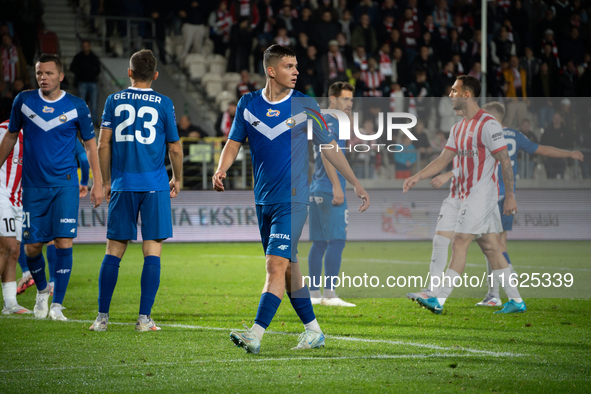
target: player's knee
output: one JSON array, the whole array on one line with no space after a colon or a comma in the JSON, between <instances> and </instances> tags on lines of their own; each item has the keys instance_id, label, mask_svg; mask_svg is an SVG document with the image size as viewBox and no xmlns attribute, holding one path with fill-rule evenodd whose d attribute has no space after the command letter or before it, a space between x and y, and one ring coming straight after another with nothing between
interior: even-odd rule
<instances>
[{"instance_id":1,"label":"player's knee","mask_svg":"<svg viewBox=\"0 0 591 394\"><path fill-rule=\"evenodd\" d=\"M342 253L343 250L345 246L345 240L331 240L329 241L328 242L327 251L329 251L332 253Z\"/></svg>"},{"instance_id":2,"label":"player's knee","mask_svg":"<svg viewBox=\"0 0 591 394\"><path fill-rule=\"evenodd\" d=\"M462 250L466 250L468 246L471 241L471 238L469 234L465 234L455 233L451 241L452 250L455 251Z\"/></svg>"},{"instance_id":3,"label":"player's knee","mask_svg":"<svg viewBox=\"0 0 591 394\"><path fill-rule=\"evenodd\" d=\"M270 276L279 276L284 277L286 274L289 262L287 259L278 257L268 257L266 267L267 274Z\"/></svg>"},{"instance_id":4,"label":"player's knee","mask_svg":"<svg viewBox=\"0 0 591 394\"><path fill-rule=\"evenodd\" d=\"M37 243L33 244L29 244L25 245L25 253L27 257L34 257L38 255L42 252L43 244L41 243Z\"/></svg>"}]
</instances>

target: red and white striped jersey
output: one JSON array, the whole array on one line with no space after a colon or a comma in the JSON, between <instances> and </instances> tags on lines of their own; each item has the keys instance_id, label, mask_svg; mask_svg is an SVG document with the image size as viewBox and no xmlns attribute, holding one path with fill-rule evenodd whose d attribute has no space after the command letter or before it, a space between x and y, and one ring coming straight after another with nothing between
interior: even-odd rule
<instances>
[{"instance_id":1,"label":"red and white striped jersey","mask_svg":"<svg viewBox=\"0 0 591 394\"><path fill-rule=\"evenodd\" d=\"M496 176L497 161L492 155L506 148L506 144L501 125L492 116L481 109L469 122L464 119L453 126L445 148L456 153L458 158L459 175L456 182L458 197L463 200L472 195L477 198L498 198L498 180Z\"/></svg>"},{"instance_id":2,"label":"red and white striped jersey","mask_svg":"<svg viewBox=\"0 0 591 394\"><path fill-rule=\"evenodd\" d=\"M0 169L0 197L8 198L13 206L20 207L22 206L22 185L21 181L22 175L22 159L23 151L22 147L23 143L22 134L22 130L20 130L18 138L18 142L10 153L6 161ZM0 143L8 131L9 119L4 122L0 123Z\"/></svg>"}]
</instances>

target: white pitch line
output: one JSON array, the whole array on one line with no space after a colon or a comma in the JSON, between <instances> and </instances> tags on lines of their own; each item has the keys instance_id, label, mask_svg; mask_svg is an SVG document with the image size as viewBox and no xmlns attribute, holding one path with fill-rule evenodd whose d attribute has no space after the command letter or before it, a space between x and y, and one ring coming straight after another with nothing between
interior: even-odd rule
<instances>
[{"instance_id":1,"label":"white pitch line","mask_svg":"<svg viewBox=\"0 0 591 394\"><path fill-rule=\"evenodd\" d=\"M332 360L353 360L357 359L370 360L393 359L407 359L448 358L464 358L472 356L465 354L446 354L437 353L433 354L422 354L410 355L406 354L398 355L389 355L385 354L369 356L347 356L325 357L296 357L264 358L264 356L254 356L242 359L232 359L228 360L210 359L194 360L178 362L160 362L152 363L130 364L93 365L94 366L71 366L44 368L33 368L5 370L0 370L0 373L23 373L27 372L50 371L100 369L110 368L133 367L164 366L183 365L205 363L238 363L249 362L266 363L264 362L301 361Z\"/></svg>"},{"instance_id":2,"label":"white pitch line","mask_svg":"<svg viewBox=\"0 0 591 394\"><path fill-rule=\"evenodd\" d=\"M479 354L497 357L518 357L525 356L525 354L512 353L508 352L498 352L459 347L444 347L436 345L401 341L361 338L326 335L326 338L347 341L366 343L380 343L399 346L406 346L424 348L433 350L454 351L462 351L474 354ZM161 327L182 328L196 330L223 331L229 332L233 330L242 331L241 329L214 327L198 326L182 324L177 324L157 323ZM268 331L265 334L288 335L299 335L300 333ZM70 319L66 322L77 323L94 323L94 320L78 320ZM34 319L34 317L24 316L2 316L2 318L29 319ZM133 325L136 323L113 322L109 322L110 325Z\"/></svg>"},{"instance_id":3,"label":"white pitch line","mask_svg":"<svg viewBox=\"0 0 591 394\"><path fill-rule=\"evenodd\" d=\"M342 261L348 261L381 263L405 265L415 265L420 264L429 266L430 262L418 261L409 261L385 259L349 258L343 258ZM591 272L591 268L579 268L559 266L558 267L536 266L532 266L516 265L516 267L526 269L537 269L571 271ZM227 255L212 254L208 255L201 255L201 257L220 258L256 259L257 258L264 259L264 256L244 255ZM482 264L467 263L466 266L479 268L484 266L484 261ZM302 256L297 259L307 261L307 257Z\"/></svg>"}]
</instances>

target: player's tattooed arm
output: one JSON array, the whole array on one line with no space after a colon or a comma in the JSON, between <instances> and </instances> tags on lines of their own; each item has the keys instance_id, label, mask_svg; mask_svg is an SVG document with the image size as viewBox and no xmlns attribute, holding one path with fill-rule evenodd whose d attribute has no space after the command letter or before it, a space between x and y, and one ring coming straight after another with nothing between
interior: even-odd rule
<instances>
[{"instance_id":1,"label":"player's tattooed arm","mask_svg":"<svg viewBox=\"0 0 591 394\"><path fill-rule=\"evenodd\" d=\"M517 211L517 207L513 191L514 191L514 181L513 170L507 148L492 155L496 160L500 162L503 181L505 188L505 192L504 215L514 215Z\"/></svg>"}]
</instances>

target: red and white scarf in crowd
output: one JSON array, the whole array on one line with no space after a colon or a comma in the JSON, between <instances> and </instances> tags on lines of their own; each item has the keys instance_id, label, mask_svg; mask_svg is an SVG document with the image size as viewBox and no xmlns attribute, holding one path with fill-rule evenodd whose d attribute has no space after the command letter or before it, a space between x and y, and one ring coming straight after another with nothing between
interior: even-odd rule
<instances>
[{"instance_id":1,"label":"red and white scarf in crowd","mask_svg":"<svg viewBox=\"0 0 591 394\"><path fill-rule=\"evenodd\" d=\"M275 38L275 42L280 45L283 46L291 46L292 43L290 38L287 36L276 36Z\"/></svg>"},{"instance_id":2,"label":"red and white scarf in crowd","mask_svg":"<svg viewBox=\"0 0 591 394\"><path fill-rule=\"evenodd\" d=\"M230 115L228 111L225 111L222 116L222 118L220 128L224 136L228 136L230 132L233 119Z\"/></svg>"},{"instance_id":3,"label":"red and white scarf in crowd","mask_svg":"<svg viewBox=\"0 0 591 394\"><path fill-rule=\"evenodd\" d=\"M401 32L404 37L405 35L405 43L407 47L411 48L415 48L417 43L416 42L416 38L408 36L414 34L415 30L415 28L414 30L415 24L414 20L411 19L404 22L403 27Z\"/></svg>"},{"instance_id":4,"label":"red and white scarf in crowd","mask_svg":"<svg viewBox=\"0 0 591 394\"><path fill-rule=\"evenodd\" d=\"M379 70L383 77L391 76L392 74L392 66L390 56L382 51L379 51L380 58L379 59Z\"/></svg>"},{"instance_id":5,"label":"red and white scarf in crowd","mask_svg":"<svg viewBox=\"0 0 591 394\"><path fill-rule=\"evenodd\" d=\"M434 14L434 18L435 24L439 26L439 30L441 38L446 39L448 34L447 28L451 21L451 17L447 10L448 9L443 9L436 7Z\"/></svg>"},{"instance_id":6,"label":"red and white scarf in crowd","mask_svg":"<svg viewBox=\"0 0 591 394\"><path fill-rule=\"evenodd\" d=\"M548 44L552 46L552 53L555 58L558 59L558 49L555 41L554 40L548 41L545 40L547 39L543 39L542 42L542 52L543 54L543 49L546 44Z\"/></svg>"},{"instance_id":7,"label":"red and white scarf in crowd","mask_svg":"<svg viewBox=\"0 0 591 394\"><path fill-rule=\"evenodd\" d=\"M355 53L354 52L353 57L354 63L358 66L360 70L367 70L368 66L367 62L367 58L366 54L363 58L359 58L357 54Z\"/></svg>"},{"instance_id":8,"label":"red and white scarf in crowd","mask_svg":"<svg viewBox=\"0 0 591 394\"><path fill-rule=\"evenodd\" d=\"M378 70L372 71L365 70L361 72L360 79L364 82L366 86L369 90L363 93L364 96L375 97L381 97L382 93L379 89L380 85L384 78Z\"/></svg>"},{"instance_id":9,"label":"red and white scarf in crowd","mask_svg":"<svg viewBox=\"0 0 591 394\"><path fill-rule=\"evenodd\" d=\"M396 91L392 91L390 94L390 103L389 107L391 112L404 112L404 94L401 89Z\"/></svg>"},{"instance_id":10,"label":"red and white scarf in crowd","mask_svg":"<svg viewBox=\"0 0 591 394\"><path fill-rule=\"evenodd\" d=\"M497 0L497 5L507 13L508 13L509 10L511 6L511 0Z\"/></svg>"},{"instance_id":11,"label":"red and white scarf in crowd","mask_svg":"<svg viewBox=\"0 0 591 394\"><path fill-rule=\"evenodd\" d=\"M269 19L273 17L274 15L271 5L267 5L265 12L266 14L266 18L263 30L264 33L271 33L273 30L273 26L269 21Z\"/></svg>"},{"instance_id":12,"label":"red and white scarf in crowd","mask_svg":"<svg viewBox=\"0 0 591 394\"><path fill-rule=\"evenodd\" d=\"M18 51L15 45L12 45L8 48L2 47L2 52L3 80L6 82L12 83L16 80L17 76Z\"/></svg>"},{"instance_id":13,"label":"red and white scarf in crowd","mask_svg":"<svg viewBox=\"0 0 591 394\"><path fill-rule=\"evenodd\" d=\"M342 54L338 50L335 56L330 50L328 53L329 75L329 79L333 79L337 77L338 73L342 73L345 71L344 67Z\"/></svg>"},{"instance_id":14,"label":"red and white scarf in crowd","mask_svg":"<svg viewBox=\"0 0 591 394\"><path fill-rule=\"evenodd\" d=\"M218 33L223 36L223 42L229 42L230 36L230 31L233 21L231 14L228 10L225 11L217 10L216 15L217 20L216 22L216 26Z\"/></svg>"}]
</instances>

